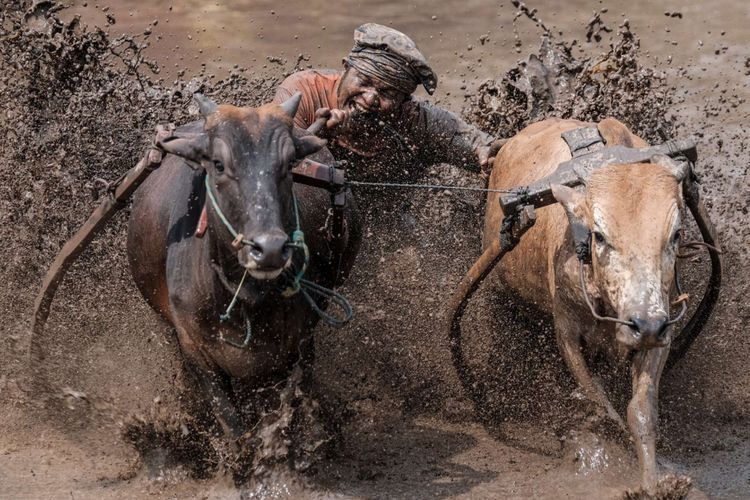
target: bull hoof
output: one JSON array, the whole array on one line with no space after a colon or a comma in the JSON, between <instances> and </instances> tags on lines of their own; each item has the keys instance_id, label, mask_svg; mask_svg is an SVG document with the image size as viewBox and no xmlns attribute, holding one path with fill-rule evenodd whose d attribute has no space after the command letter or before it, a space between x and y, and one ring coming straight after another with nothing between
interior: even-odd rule
<instances>
[{"instance_id":1,"label":"bull hoof","mask_svg":"<svg viewBox=\"0 0 750 500\"><path fill-rule=\"evenodd\" d=\"M605 472L613 468L620 469L625 473L631 462L627 448L618 443L607 440L588 430L578 432L574 431L570 432L563 443L563 451L565 462L571 465L575 474L586 475Z\"/></svg>"},{"instance_id":2,"label":"bull hoof","mask_svg":"<svg viewBox=\"0 0 750 500\"><path fill-rule=\"evenodd\" d=\"M668 474L660 479L654 488L648 489L642 486L636 489L626 491L623 496L623 500L679 500L687 498L692 488L692 478L682 475Z\"/></svg>"}]
</instances>

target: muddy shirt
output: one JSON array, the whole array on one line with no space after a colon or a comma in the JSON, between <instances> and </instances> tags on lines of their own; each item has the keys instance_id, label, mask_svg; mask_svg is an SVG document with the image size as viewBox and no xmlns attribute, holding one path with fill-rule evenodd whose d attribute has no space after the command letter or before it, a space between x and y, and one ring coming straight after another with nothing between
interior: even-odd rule
<instances>
[{"instance_id":1,"label":"muddy shirt","mask_svg":"<svg viewBox=\"0 0 750 500\"><path fill-rule=\"evenodd\" d=\"M331 131L329 137L329 148L336 159L347 160L349 170L357 179L387 179L417 177L428 164L448 163L479 172L479 161L475 150L481 146L489 146L493 138L464 122L456 115L425 102L408 98L391 116L385 117L360 116ZM338 86L343 73L335 70L306 70L291 75L285 79L277 90L274 102L283 102L299 90L302 94L302 99L295 118L295 125L305 129L315 121L315 111L322 107L338 109Z\"/></svg>"}]
</instances>

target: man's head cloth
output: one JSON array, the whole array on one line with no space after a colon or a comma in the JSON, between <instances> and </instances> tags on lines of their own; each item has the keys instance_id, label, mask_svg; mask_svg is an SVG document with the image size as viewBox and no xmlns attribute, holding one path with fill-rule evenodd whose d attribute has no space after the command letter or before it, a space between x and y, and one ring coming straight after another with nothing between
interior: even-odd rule
<instances>
[{"instance_id":1,"label":"man's head cloth","mask_svg":"<svg viewBox=\"0 0 750 500\"><path fill-rule=\"evenodd\" d=\"M349 65L365 75L376 78L408 95L414 92L418 84L422 84L427 92L432 96L437 84L437 77L413 41L401 32L385 26L373 23L367 23L357 28L354 32L355 45L346 60Z\"/></svg>"}]
</instances>

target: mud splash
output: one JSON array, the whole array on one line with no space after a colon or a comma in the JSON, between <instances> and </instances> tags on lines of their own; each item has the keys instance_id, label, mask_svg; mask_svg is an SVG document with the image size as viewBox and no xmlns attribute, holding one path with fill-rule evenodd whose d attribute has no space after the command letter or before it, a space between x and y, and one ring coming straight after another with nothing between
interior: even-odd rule
<instances>
[{"instance_id":1,"label":"mud splash","mask_svg":"<svg viewBox=\"0 0 750 500\"><path fill-rule=\"evenodd\" d=\"M57 16L63 7L51 1L18 2L3 11L0 20L1 60L5 70L0 78L0 100L8 104L0 129L4 141L2 153L3 165L17 165L23 168L4 168L0 174L3 228L0 237L15 241L9 256L14 265L4 273L9 290L32 289L59 247L77 228L84 216L91 211L97 198L106 194L107 184L134 165L151 140L156 123L183 123L194 118L192 94L201 91L218 100L254 106L270 101L276 85L285 73L248 78L240 68L226 79L215 81L203 73L188 81L177 81L167 87L158 78L159 66L142 55L149 45L150 29L139 36L111 37L100 28L87 29L77 17L66 23ZM194 477L204 477L222 467L234 472L238 479L289 458L298 470L306 470L315 460L315 453L326 441L313 423L318 404L300 391L298 368L285 389L278 391L279 407L265 415L258 424L258 436L249 434L239 452L227 450L206 417L199 423L191 416L189 394L176 394L186 403L164 402L157 396L148 418L136 417L123 425L123 437L140 451L143 461L153 469L156 463L185 466ZM122 269L121 256L112 256L112 249L123 246L122 218L106 236L110 243L90 250L78 266L89 267L93 275L76 277L82 286L102 290L97 282L104 277L94 270L104 262ZM29 386L34 392L33 403L46 402L53 413L60 409L58 393L41 394L37 392L56 385L50 379L57 363L69 363L56 357L52 347L41 365L32 352ZM311 440L302 440L291 458L290 442L294 436L310 435ZM63 395L79 392L66 388ZM135 334L139 326L130 325ZM87 264L97 262L92 270ZM77 337L72 342L86 341Z\"/></svg>"},{"instance_id":2,"label":"mud splash","mask_svg":"<svg viewBox=\"0 0 750 500\"><path fill-rule=\"evenodd\" d=\"M233 462L205 426L184 411L190 393L173 336L140 300L124 258L125 212L95 241L68 277L51 316L45 364L27 366L28 316L39 281L57 250L87 216L104 190L98 179L113 180L135 163L150 139L156 122L191 120L191 94L199 90L218 100L253 105L269 100L275 85L290 68L276 66L260 77L239 68L220 82L201 72L193 79L163 82L145 47L160 30L158 24L137 35L116 37L76 20L62 22L54 4L42 0L28 16L25 2L12 1L0 13L0 61L6 70L0 78L0 247L2 251L0 309L5 318L0 374L0 418L7 429L2 441L4 477L19 478L2 487L18 496L33 487L43 496L62 484L88 489L92 496L161 496L237 495L237 490L221 478L198 482L195 475L209 475ZM552 496L562 491L574 497L596 492L615 498L636 482L627 462L614 471L577 476L578 467L595 461L570 459L563 437L586 417L547 324L532 311L502 314L502 297L481 297L475 315L470 352L487 398L477 407L482 426L474 422L474 402L467 401L455 376L441 325L442 306L478 251L483 200L478 196L441 192L397 193L385 197L362 191L367 235L354 273L345 290L358 311L356 322L342 330L318 329L315 375L321 410L333 410L340 431L336 456L310 465L304 477L317 490L371 498ZM511 135L531 120L553 115L591 120L612 113L655 142L665 135L701 133L699 171L726 244L728 266L732 269L717 315L685 361L663 381L662 441L658 444L677 472L692 475L699 489L739 498L748 490L736 478L746 465L749 381L745 371L748 276L747 154L746 103L741 90L719 89L694 112L668 84L687 72L673 69L667 81L638 50L638 40L624 23L618 34L605 31L611 17L602 12L590 33L607 47L602 55L579 56L601 49L547 36L536 57L472 91L464 115L497 136ZM424 168L426 182L480 186L474 175L443 165ZM314 494L282 474L256 490L260 494ZM308 425L283 411L269 432ZM35 482L27 470L52 471L53 486ZM55 393L35 394L33 380L39 376L50 381ZM545 74L540 64L555 60L560 73ZM287 408L307 405L295 395ZM569 91L557 91L556 81L567 83ZM320 435L309 442L328 448ZM668 491L682 495L683 482ZM130 442L143 452L135 457ZM605 456L600 445L591 454Z\"/></svg>"},{"instance_id":3,"label":"mud splash","mask_svg":"<svg viewBox=\"0 0 750 500\"><path fill-rule=\"evenodd\" d=\"M674 119L670 117L670 110L676 102L675 89L667 84L666 74L642 65L639 50L639 42L626 20L620 27L607 53L598 56L577 57L573 54L578 42L558 40L541 24L545 31L539 52L528 56L499 80L488 80L481 84L474 95L467 99L464 116L481 127L502 137L510 137L531 123L551 117L597 122L609 116L621 117L631 130L653 143L662 142L674 134ZM589 30L596 29L600 32L603 26L600 15L596 15L589 25Z\"/></svg>"}]
</instances>

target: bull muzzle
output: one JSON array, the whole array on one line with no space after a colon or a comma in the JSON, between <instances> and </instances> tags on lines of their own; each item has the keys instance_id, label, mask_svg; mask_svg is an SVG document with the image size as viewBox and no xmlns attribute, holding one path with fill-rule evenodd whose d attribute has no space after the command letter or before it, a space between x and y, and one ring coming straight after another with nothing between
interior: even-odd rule
<instances>
[{"instance_id":1,"label":"bull muzzle","mask_svg":"<svg viewBox=\"0 0 750 500\"><path fill-rule=\"evenodd\" d=\"M248 270L249 274L254 278L267 280L277 278L286 266L291 262L292 248L288 245L289 241L287 234L280 230L261 233L247 239L249 243L238 250L238 259L241 265Z\"/></svg>"},{"instance_id":2,"label":"bull muzzle","mask_svg":"<svg viewBox=\"0 0 750 500\"><path fill-rule=\"evenodd\" d=\"M666 313L662 314L640 316L638 314L630 316L627 324L620 324L617 330L616 339L628 348L639 350L644 349L649 349L668 346L671 340L672 323Z\"/></svg>"}]
</instances>

